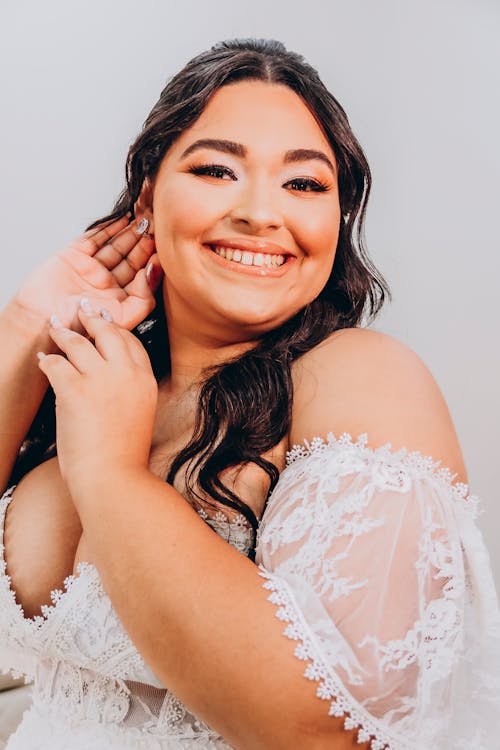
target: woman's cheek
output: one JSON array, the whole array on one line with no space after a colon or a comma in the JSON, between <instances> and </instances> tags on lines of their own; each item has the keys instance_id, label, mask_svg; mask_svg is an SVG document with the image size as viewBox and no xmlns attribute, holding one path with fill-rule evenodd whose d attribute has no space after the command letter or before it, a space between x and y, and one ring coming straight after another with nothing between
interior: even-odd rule
<instances>
[{"instance_id":1,"label":"woman's cheek","mask_svg":"<svg viewBox=\"0 0 500 750\"><path fill-rule=\"evenodd\" d=\"M227 214L228 209L222 201L207 190L192 190L183 194L179 191L169 191L168 195L162 196L161 205L158 201L155 207L154 220L156 244L158 251L161 252L163 246L181 241L192 242L202 242L207 238L212 236Z\"/></svg>"},{"instance_id":2,"label":"woman's cheek","mask_svg":"<svg viewBox=\"0 0 500 750\"><path fill-rule=\"evenodd\" d=\"M179 228L193 226L193 222L199 214L200 202L197 198L196 193L183 191L172 186L168 189L164 189L155 193L153 204L155 235L170 231Z\"/></svg>"},{"instance_id":3,"label":"woman's cheek","mask_svg":"<svg viewBox=\"0 0 500 750\"><path fill-rule=\"evenodd\" d=\"M327 256L333 260L338 242L340 226L340 211L330 207L328 211L323 210L305 212L302 218L295 214L293 224L290 228L298 245L308 257L321 257Z\"/></svg>"}]
</instances>

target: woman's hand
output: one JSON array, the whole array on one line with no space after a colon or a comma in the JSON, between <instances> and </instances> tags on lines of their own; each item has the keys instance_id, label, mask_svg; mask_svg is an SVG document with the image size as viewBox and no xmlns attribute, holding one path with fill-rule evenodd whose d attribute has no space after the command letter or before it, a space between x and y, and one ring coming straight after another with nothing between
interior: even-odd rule
<instances>
[{"instance_id":1,"label":"woman's hand","mask_svg":"<svg viewBox=\"0 0 500 750\"><path fill-rule=\"evenodd\" d=\"M60 354L39 355L39 367L45 373L55 392L57 452L62 476L71 491L87 478L99 476L99 472L114 470L147 469L157 404L158 388L147 353L138 339L129 331L93 312L86 313L79 307L78 316L84 330L93 341L66 327L51 327L50 336L67 358Z\"/></svg>"},{"instance_id":2,"label":"woman's hand","mask_svg":"<svg viewBox=\"0 0 500 750\"><path fill-rule=\"evenodd\" d=\"M123 328L130 330L145 318L155 307L154 295L161 281L162 271L155 249L154 238L145 234L139 235L136 230L136 221L131 223L126 215L121 219L88 232L33 270L12 300L21 310L44 320L55 313L66 327L83 331L77 314L80 298L87 297L94 309L99 310L102 306L109 310L117 324ZM146 267L152 264L148 282Z\"/></svg>"}]
</instances>

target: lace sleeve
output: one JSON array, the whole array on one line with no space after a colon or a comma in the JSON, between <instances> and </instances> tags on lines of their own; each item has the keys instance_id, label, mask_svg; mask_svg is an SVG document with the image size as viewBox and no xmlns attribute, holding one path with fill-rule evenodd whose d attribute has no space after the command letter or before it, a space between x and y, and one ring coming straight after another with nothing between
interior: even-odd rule
<instances>
[{"instance_id":1,"label":"lace sleeve","mask_svg":"<svg viewBox=\"0 0 500 750\"><path fill-rule=\"evenodd\" d=\"M487 551L477 525L478 497L469 494L466 484L453 484L450 471L417 452L391 451L390 444L374 450L366 447L367 435L362 435L355 444L347 433L337 439L331 434L327 443L317 439L309 446L294 449L269 502L259 530L256 560L280 619L287 623L284 635L299 642L295 654L306 662L305 677L318 682L317 696L330 702L330 715L345 716L345 728L358 728L359 742L371 740L372 750L395 749L489 750L498 747L500 733L500 612Z\"/></svg>"}]
</instances>

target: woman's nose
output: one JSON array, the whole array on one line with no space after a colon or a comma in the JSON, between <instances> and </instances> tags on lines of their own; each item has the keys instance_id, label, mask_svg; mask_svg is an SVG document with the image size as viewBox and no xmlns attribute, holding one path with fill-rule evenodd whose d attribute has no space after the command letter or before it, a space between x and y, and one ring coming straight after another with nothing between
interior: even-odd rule
<instances>
[{"instance_id":1,"label":"woman's nose","mask_svg":"<svg viewBox=\"0 0 500 750\"><path fill-rule=\"evenodd\" d=\"M257 184L249 184L238 194L238 199L230 212L230 217L233 222L239 224L244 224L255 233L260 230L267 228L276 228L282 226L283 222L283 216L279 204L279 198L276 194L276 189L264 186L261 182Z\"/></svg>"}]
</instances>

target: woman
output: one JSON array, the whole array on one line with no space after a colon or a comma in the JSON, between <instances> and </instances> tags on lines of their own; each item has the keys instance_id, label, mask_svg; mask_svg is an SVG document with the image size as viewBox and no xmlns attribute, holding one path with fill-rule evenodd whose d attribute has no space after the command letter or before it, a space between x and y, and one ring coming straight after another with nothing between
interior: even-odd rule
<instances>
[{"instance_id":1,"label":"woman","mask_svg":"<svg viewBox=\"0 0 500 750\"><path fill-rule=\"evenodd\" d=\"M9 750L32 748L431 748L493 748L496 741L500 618L488 557L474 520L477 498L468 492L464 463L447 407L428 369L410 349L386 335L359 327L365 311L373 320L389 290L362 248L362 226L370 184L369 168L344 113L309 65L275 41L239 40L222 43L193 59L166 87L129 154L126 188L112 213L31 275L2 313L4 357L2 421L5 532L2 551L1 601L2 665L34 678L34 704L9 742ZM47 380L56 394L57 458L53 451L54 421Z\"/></svg>"}]
</instances>

